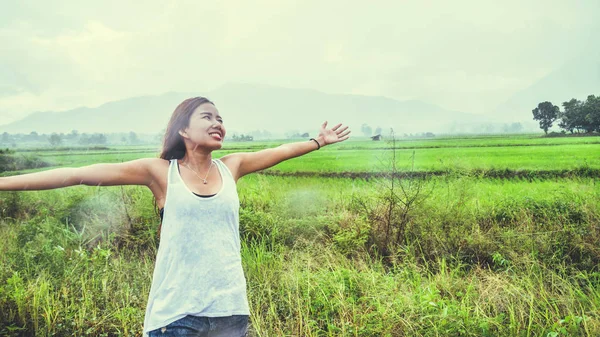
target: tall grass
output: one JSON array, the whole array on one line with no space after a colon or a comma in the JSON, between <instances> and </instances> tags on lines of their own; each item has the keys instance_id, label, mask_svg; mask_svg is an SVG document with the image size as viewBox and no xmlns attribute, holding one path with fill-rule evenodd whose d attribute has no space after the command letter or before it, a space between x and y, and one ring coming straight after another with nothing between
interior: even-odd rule
<instances>
[{"instance_id":1,"label":"tall grass","mask_svg":"<svg viewBox=\"0 0 600 337\"><path fill-rule=\"evenodd\" d=\"M375 224L372 215L357 206L357 199L366 204L377 202L378 186L374 180L274 177L255 175L240 180L242 256L248 284L253 336L593 336L600 334L600 271L598 267L600 255L600 188L593 179L526 181L516 180L439 177L426 182L434 192L411 212L403 238L385 257L372 248ZM0 194L0 335L129 336L140 335L156 250L156 229L158 224L149 193L138 187L97 189L78 187L52 191Z\"/></svg>"}]
</instances>

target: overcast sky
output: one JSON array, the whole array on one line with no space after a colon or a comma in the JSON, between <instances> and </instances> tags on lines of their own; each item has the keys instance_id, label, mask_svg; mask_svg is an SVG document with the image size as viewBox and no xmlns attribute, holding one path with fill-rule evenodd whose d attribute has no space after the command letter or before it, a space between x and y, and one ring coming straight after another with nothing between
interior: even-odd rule
<instances>
[{"instance_id":1,"label":"overcast sky","mask_svg":"<svg viewBox=\"0 0 600 337\"><path fill-rule=\"evenodd\" d=\"M558 1L546 0L512 1L347 1L277 1L265 0L243 1L138 1L103 1L93 5L86 1L65 0L61 1L3 1L0 17L0 124L8 123L34 111L63 110L81 106L93 107L109 101L136 96L177 91L202 93L228 82L261 83L294 88L311 88L330 93L349 93L386 96L397 99L418 99L463 112L483 113L576 56L598 47L600 1Z\"/></svg>"}]
</instances>

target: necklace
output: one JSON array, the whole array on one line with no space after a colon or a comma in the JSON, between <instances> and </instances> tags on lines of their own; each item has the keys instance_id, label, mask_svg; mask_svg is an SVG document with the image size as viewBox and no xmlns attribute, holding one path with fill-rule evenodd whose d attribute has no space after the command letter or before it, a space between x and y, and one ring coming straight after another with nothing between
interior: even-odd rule
<instances>
[{"instance_id":1,"label":"necklace","mask_svg":"<svg viewBox=\"0 0 600 337\"><path fill-rule=\"evenodd\" d=\"M183 163L186 167L194 173L197 177L203 181L203 184L208 184L207 177L213 165L213 163L211 159L211 163L204 178L201 178L199 174L194 170L187 165L187 163Z\"/></svg>"}]
</instances>

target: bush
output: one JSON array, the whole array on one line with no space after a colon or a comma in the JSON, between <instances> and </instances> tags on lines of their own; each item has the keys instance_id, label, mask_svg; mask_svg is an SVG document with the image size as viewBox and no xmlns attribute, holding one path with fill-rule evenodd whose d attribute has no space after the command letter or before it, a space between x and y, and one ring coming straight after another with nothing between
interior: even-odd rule
<instances>
[{"instance_id":1,"label":"bush","mask_svg":"<svg viewBox=\"0 0 600 337\"><path fill-rule=\"evenodd\" d=\"M46 167L51 166L51 164L42 160L38 157L31 155L20 155L18 156L14 155L14 152L7 149L8 150L0 151L0 173L8 171L14 171L30 169L34 169Z\"/></svg>"},{"instance_id":2,"label":"bush","mask_svg":"<svg viewBox=\"0 0 600 337\"><path fill-rule=\"evenodd\" d=\"M265 242L276 241L278 238L278 231L277 229L276 218L270 214L259 210L254 210L250 208L240 208L240 234L243 240L250 242L254 242L267 241Z\"/></svg>"},{"instance_id":3,"label":"bush","mask_svg":"<svg viewBox=\"0 0 600 337\"><path fill-rule=\"evenodd\" d=\"M347 256L353 256L364 252L367 244L372 235L371 230L371 225L365 215L351 212L343 209L338 215L337 221L326 228L334 244L341 253Z\"/></svg>"}]
</instances>

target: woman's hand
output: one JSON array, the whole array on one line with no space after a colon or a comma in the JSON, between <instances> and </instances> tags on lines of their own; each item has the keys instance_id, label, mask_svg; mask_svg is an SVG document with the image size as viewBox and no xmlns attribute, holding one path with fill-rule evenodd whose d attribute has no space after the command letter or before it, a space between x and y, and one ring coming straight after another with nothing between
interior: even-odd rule
<instances>
[{"instance_id":1,"label":"woman's hand","mask_svg":"<svg viewBox=\"0 0 600 337\"><path fill-rule=\"evenodd\" d=\"M262 150L254 152L245 152L228 154L220 159L228 166L236 181L240 178L250 173L266 169L286 160L300 156L313 151L317 150L317 146L311 139L303 141L281 145L277 147ZM347 126L343 128L341 123L327 130L327 122L322 124L319 134L315 139L319 144L320 147L331 144L343 141L349 138L350 131Z\"/></svg>"},{"instance_id":2,"label":"woman's hand","mask_svg":"<svg viewBox=\"0 0 600 337\"><path fill-rule=\"evenodd\" d=\"M343 141L349 138L350 130L347 130L349 126L342 127L342 123L338 124L331 129L327 129L327 120L321 126L319 134L317 138L321 146L332 144Z\"/></svg>"}]
</instances>

